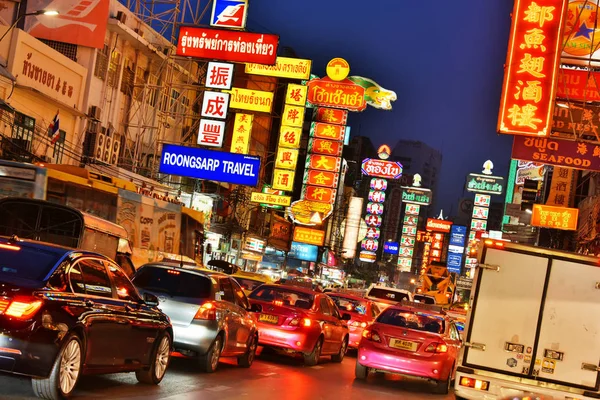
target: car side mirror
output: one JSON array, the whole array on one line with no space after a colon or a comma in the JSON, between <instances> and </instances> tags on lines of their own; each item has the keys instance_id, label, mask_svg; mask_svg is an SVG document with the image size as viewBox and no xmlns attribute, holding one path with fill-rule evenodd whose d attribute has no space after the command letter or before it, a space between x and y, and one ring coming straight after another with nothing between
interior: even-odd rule
<instances>
[{"instance_id":1,"label":"car side mirror","mask_svg":"<svg viewBox=\"0 0 600 400\"><path fill-rule=\"evenodd\" d=\"M261 305L257 304L251 304L250 309L250 311L255 312L261 312L262 310L262 309Z\"/></svg>"},{"instance_id":2,"label":"car side mirror","mask_svg":"<svg viewBox=\"0 0 600 400\"><path fill-rule=\"evenodd\" d=\"M351 316L349 313L343 313L341 317L342 320L347 321L351 320L352 317Z\"/></svg>"},{"instance_id":3,"label":"car side mirror","mask_svg":"<svg viewBox=\"0 0 600 400\"><path fill-rule=\"evenodd\" d=\"M143 300L147 305L152 306L154 307L159 305L159 302L158 297L152 294L148 293L144 293L143 296Z\"/></svg>"}]
</instances>

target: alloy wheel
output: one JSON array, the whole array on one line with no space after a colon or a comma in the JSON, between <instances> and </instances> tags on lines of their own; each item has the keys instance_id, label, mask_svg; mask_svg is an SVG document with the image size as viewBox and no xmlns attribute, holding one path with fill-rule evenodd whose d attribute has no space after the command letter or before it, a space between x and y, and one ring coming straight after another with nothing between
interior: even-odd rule
<instances>
[{"instance_id":1,"label":"alloy wheel","mask_svg":"<svg viewBox=\"0 0 600 400\"><path fill-rule=\"evenodd\" d=\"M80 373L81 357L81 348L79 342L76 340L71 340L64 349L60 365L60 371L59 382L61 391L66 394L70 393L74 388Z\"/></svg>"},{"instance_id":2,"label":"alloy wheel","mask_svg":"<svg viewBox=\"0 0 600 400\"><path fill-rule=\"evenodd\" d=\"M168 366L170 355L170 351L169 340L168 336L163 336L163 337L157 350L155 365L155 370L156 378L161 379L165 373Z\"/></svg>"},{"instance_id":3,"label":"alloy wheel","mask_svg":"<svg viewBox=\"0 0 600 400\"><path fill-rule=\"evenodd\" d=\"M213 351L211 355L211 366L213 370L216 370L220 356L222 344L221 346L221 338L222 337L218 336L215 341L213 347L214 345Z\"/></svg>"}]
</instances>

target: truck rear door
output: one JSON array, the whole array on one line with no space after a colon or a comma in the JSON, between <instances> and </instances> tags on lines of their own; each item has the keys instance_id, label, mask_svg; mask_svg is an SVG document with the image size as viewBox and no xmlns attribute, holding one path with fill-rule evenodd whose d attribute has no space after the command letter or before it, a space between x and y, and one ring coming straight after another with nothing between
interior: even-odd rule
<instances>
[{"instance_id":1,"label":"truck rear door","mask_svg":"<svg viewBox=\"0 0 600 400\"><path fill-rule=\"evenodd\" d=\"M525 360L529 349L530 359L534 346L541 307L545 282L549 264L548 258L543 255L531 254L496 248L486 247L482 256L482 264L498 267L498 270L478 268L475 283L475 299L472 306L463 364L467 366L521 376L529 374Z\"/></svg>"}]
</instances>

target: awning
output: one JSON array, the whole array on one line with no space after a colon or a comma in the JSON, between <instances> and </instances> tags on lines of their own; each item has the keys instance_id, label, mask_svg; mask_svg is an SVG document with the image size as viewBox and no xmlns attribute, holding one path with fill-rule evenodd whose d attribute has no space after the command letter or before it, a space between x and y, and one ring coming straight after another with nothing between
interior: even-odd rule
<instances>
[{"instance_id":1,"label":"awning","mask_svg":"<svg viewBox=\"0 0 600 400\"><path fill-rule=\"evenodd\" d=\"M202 212L191 209L186 207L182 207L182 213L188 216L203 225L204 225L205 221L205 214Z\"/></svg>"}]
</instances>

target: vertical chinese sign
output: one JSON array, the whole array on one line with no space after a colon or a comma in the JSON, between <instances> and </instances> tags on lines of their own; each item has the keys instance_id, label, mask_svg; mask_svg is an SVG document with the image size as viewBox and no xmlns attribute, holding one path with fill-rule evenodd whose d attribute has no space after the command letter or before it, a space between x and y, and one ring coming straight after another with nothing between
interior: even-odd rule
<instances>
[{"instance_id":1,"label":"vertical chinese sign","mask_svg":"<svg viewBox=\"0 0 600 400\"><path fill-rule=\"evenodd\" d=\"M234 126L233 130L230 150L232 153L245 154L249 154L251 132L254 114L236 113L234 119Z\"/></svg>"},{"instance_id":2,"label":"vertical chinese sign","mask_svg":"<svg viewBox=\"0 0 600 400\"><path fill-rule=\"evenodd\" d=\"M534 136L548 136L552 126L552 116L556 90L556 83L559 66L565 17L568 1L562 0L515 0L512 16L513 17L506 64L498 123L498 133Z\"/></svg>"},{"instance_id":3,"label":"vertical chinese sign","mask_svg":"<svg viewBox=\"0 0 600 400\"><path fill-rule=\"evenodd\" d=\"M203 97L199 127L197 143L198 145L210 147L222 147L225 133L225 121L229 107L230 95L216 90L226 90L231 88L233 81L234 64L218 62L208 62L207 75L205 85L206 89L217 89L214 91L205 90Z\"/></svg>"}]
</instances>

